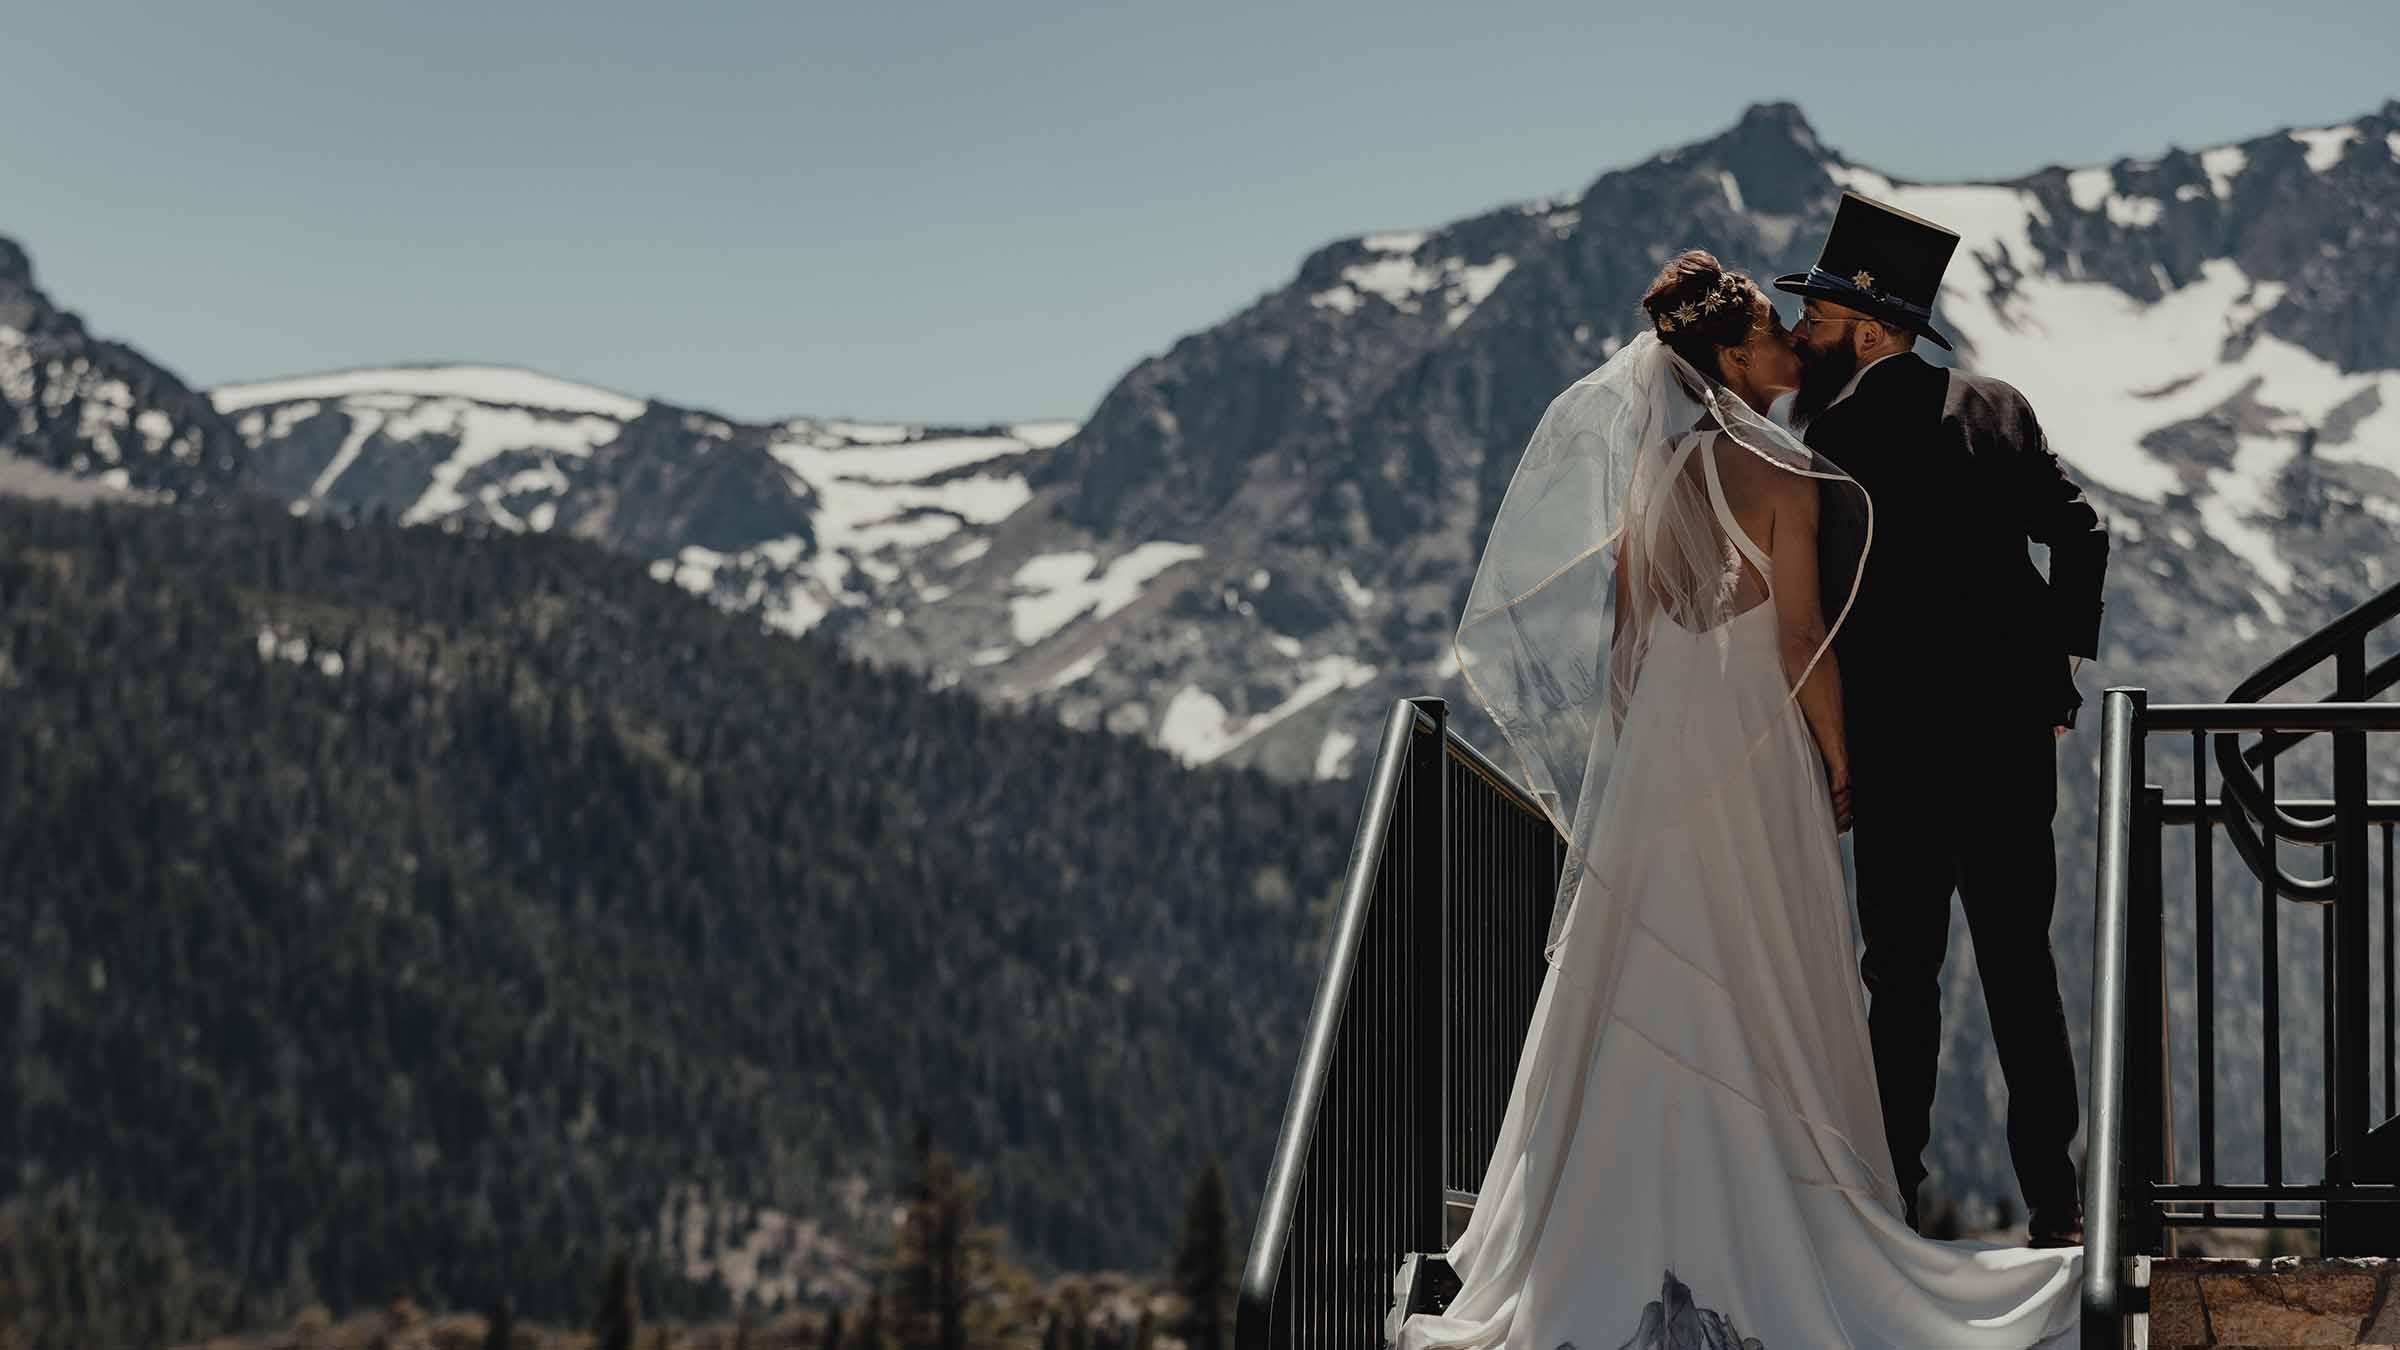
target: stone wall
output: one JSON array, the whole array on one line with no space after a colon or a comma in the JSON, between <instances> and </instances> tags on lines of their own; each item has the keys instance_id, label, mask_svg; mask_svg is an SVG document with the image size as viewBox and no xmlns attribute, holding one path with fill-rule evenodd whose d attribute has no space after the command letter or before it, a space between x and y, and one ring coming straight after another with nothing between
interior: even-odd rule
<instances>
[{"instance_id":1,"label":"stone wall","mask_svg":"<svg viewBox=\"0 0 2400 1350\"><path fill-rule=\"evenodd\" d=\"M2182 1347L2385 1346L2400 1347L2400 1298L2394 1298L2400 1261L2388 1259L2332 1259L2285 1257L2268 1259L2158 1258L2147 1260L2150 1306L2148 1345L2154 1350L2178 1350Z\"/></svg>"}]
</instances>

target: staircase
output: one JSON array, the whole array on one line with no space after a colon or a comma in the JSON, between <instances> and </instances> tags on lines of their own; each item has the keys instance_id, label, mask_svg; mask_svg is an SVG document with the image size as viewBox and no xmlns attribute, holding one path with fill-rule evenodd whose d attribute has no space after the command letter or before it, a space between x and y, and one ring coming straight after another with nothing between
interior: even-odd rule
<instances>
[{"instance_id":1,"label":"staircase","mask_svg":"<svg viewBox=\"0 0 2400 1350\"><path fill-rule=\"evenodd\" d=\"M2370 795L2370 737L2400 731L2400 703L2379 700L2400 683L2400 651L2370 662L2369 645L2400 637L2398 586L2314 633L2243 682L2222 705L2153 705L2140 689L2110 689L2104 705L2087 1150L2084 1346L2400 1345L2400 1281L2400 1224L2400 961L2396 961L2394 838L2400 803ZM1241 1282L1235 1338L1238 1350L1373 1350L1393 1309L1439 1310L1457 1285L1438 1257L1462 1228L1499 1124L1545 966L1540 952L1558 886L1564 845L1530 793L1448 728L1441 699L1400 700L1387 721ZM2265 1011L2254 1074L2269 1128L2259 1176L2227 1177L2218 1166L2219 952L2253 942ZM2234 928L2218 886L2218 873L2318 922L2324 954L2322 1041L2289 1034L2283 1023L2281 921ZM2324 1145L2308 1159L2284 1157L2286 1058L2323 1097ZM2176 934L2195 954L2189 969L2169 969L2165 856L2171 839L2190 845L2190 896L2172 906ZM2195 1250L2246 1233L2314 1251L2310 1257L2205 1257ZM2170 797L2152 778L2178 742L2190 751L2187 795ZM2190 1044L2190 1130L2179 1150L2173 1063ZM2328 773L2329 798L2279 794L2278 765L2287 777ZM2180 1039L2167 1010L2177 1003L2195 1010ZM2239 866L2215 865L2220 831ZM2315 855L2314 869L2292 870L2296 850ZM2329 681L2322 700L2295 692Z\"/></svg>"},{"instance_id":2,"label":"staircase","mask_svg":"<svg viewBox=\"0 0 2400 1350\"><path fill-rule=\"evenodd\" d=\"M2153 705L2140 689L2111 689L2104 704L2087 1155L2084 1345L2119 1346L2132 1334L2151 1345L2370 1344L2357 1336L2381 1333L2387 1264L2370 1258L2400 1256L2400 968L2396 968L2394 839L2400 804L2371 794L2370 749L2391 763L2390 742L2368 738L2400 731L2400 703L2380 700L2400 682L2400 651L2372 662L2369 647L2400 636L2400 586L2332 622L2243 681L2221 705ZM2243 943L2253 949L2263 1016L2256 1060L2240 1064L2261 1095L2262 1164L2255 1173L2229 1178L2219 1166L2219 1083L2228 1062L2219 1034L2220 965ZM2314 920L2322 956L2320 1038L2293 1034L2285 1025L2283 929ZM2213 1261L2177 1250L2245 1231L2287 1234L2325 1258L2368 1258L2347 1263ZM2286 1057L2321 1107L2322 1147L2286 1158ZM2256 911L2241 923L2216 879L2220 832L2240 864L2230 883L2256 889ZM2331 798L2302 799L2277 792L2277 770L2329 776ZM2189 896L2166 895L2169 844L2184 850ZM2189 1101L2178 1101L2174 1063L2189 1045ZM2294 1338L2223 1340L2228 1325L2246 1338L2285 1324ZM2169 969L2170 932L2192 953L2187 968ZM2188 1006L2192 1025L2178 1033L2169 1009ZM2183 777L2186 794L2170 798L2160 776ZM2295 690L2330 683L2329 696L2305 701ZM2195 1135L2179 1148L2175 1130L2186 1120ZM2315 866L2294 871L2293 857L2313 855ZM2222 792L2209 795L2212 766Z\"/></svg>"}]
</instances>

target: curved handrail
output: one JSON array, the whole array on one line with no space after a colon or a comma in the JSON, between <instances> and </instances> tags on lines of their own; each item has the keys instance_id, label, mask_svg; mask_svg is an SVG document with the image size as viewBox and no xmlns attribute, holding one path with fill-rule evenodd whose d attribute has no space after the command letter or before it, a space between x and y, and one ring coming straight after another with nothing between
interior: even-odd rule
<instances>
[{"instance_id":1,"label":"curved handrail","mask_svg":"<svg viewBox=\"0 0 2400 1350\"><path fill-rule=\"evenodd\" d=\"M2333 655L2350 639L2362 636L2400 614L2400 585L2394 585L2352 609L2274 659L2240 683L2224 701L2230 703L2261 702L2264 695L2292 682Z\"/></svg>"},{"instance_id":2,"label":"curved handrail","mask_svg":"<svg viewBox=\"0 0 2400 1350\"><path fill-rule=\"evenodd\" d=\"M2260 742L2245 752L2245 758L2255 766L2308 738L2309 732L2279 733L2263 736ZM2366 676L2365 691L2369 698L2400 684L2400 653L2396 653L2369 669Z\"/></svg>"},{"instance_id":3,"label":"curved handrail","mask_svg":"<svg viewBox=\"0 0 2400 1350\"><path fill-rule=\"evenodd\" d=\"M2239 763L2237 735L2226 734L2215 737L2223 785L2222 822L2237 854L2261 882L2274 888L2281 898L2301 904L2328 905L2336 899L2338 880L2330 871L2319 877L2303 878L2284 871L2254 822L2271 814L2277 821L2279 838L2304 843L2330 843L2335 833L2335 819L2331 814L2305 821L2289 815L2266 796L2264 786Z\"/></svg>"},{"instance_id":4,"label":"curved handrail","mask_svg":"<svg viewBox=\"0 0 2400 1350\"><path fill-rule=\"evenodd\" d=\"M1237 1297L1236 1338L1241 1345L1264 1345L1277 1278L1288 1240L1309 1144L1313 1137L1335 1041L1362 938L1413 737L1422 724L1438 731L1438 724L1410 700L1400 699L1389 714L1350 855L1330 948L1314 996L1302 1052L1294 1071L1283 1120Z\"/></svg>"},{"instance_id":5,"label":"curved handrail","mask_svg":"<svg viewBox=\"0 0 2400 1350\"><path fill-rule=\"evenodd\" d=\"M2258 823L2271 821L2275 838L2301 844L2330 844L2340 831L2333 813L2313 817L2295 817L2272 799L2255 771L2316 732L2280 732L2264 734L2257 745L2244 752L2235 733L2216 735L2214 749L2223 785L2222 822L2237 854L2257 878L2283 899L2314 905L2331 904L2339 882L2330 869L2319 877L2300 877L2284 870ZM2257 703L2357 643L2362 647L2367 635L2400 614L2400 585L2392 586L2333 620L2241 681L2225 701L2229 703ZM2400 682L2400 654L2394 654L2368 671L2363 690L2339 691L2328 700L2363 701L2373 699Z\"/></svg>"}]
</instances>

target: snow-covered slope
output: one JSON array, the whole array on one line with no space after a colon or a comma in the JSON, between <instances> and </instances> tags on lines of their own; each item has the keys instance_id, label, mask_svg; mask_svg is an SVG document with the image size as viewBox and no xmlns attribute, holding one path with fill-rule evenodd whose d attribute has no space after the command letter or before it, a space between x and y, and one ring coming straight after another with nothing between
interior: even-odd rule
<instances>
[{"instance_id":1,"label":"snow-covered slope","mask_svg":"<svg viewBox=\"0 0 2400 1350\"><path fill-rule=\"evenodd\" d=\"M513 531L567 531L648 557L654 574L790 632L807 631L834 610L897 614L940 593L932 546L1011 515L1030 495L1015 460L1072 434L1071 422L961 429L800 419L761 427L515 368L456 365L357 370L218 388L211 396L251 446L252 481L303 511L387 509L405 524L479 519Z\"/></svg>"}]
</instances>

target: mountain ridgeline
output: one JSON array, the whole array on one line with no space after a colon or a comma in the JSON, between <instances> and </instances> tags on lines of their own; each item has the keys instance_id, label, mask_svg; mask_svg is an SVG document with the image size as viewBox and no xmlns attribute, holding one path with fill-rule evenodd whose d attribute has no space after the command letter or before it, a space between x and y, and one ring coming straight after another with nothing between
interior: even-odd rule
<instances>
[{"instance_id":1,"label":"mountain ridgeline","mask_svg":"<svg viewBox=\"0 0 2400 1350\"><path fill-rule=\"evenodd\" d=\"M0 502L0 920L13 960L0 967L0 1037L12 1050L0 1148L20 1189L64 1184L169 1221L191 1251L262 1300L484 1307L505 1294L533 1315L578 1314L611 1244L633 1244L704 1282L721 1248L764 1250L752 1295L844 1294L842 1252L870 1249L915 1119L978 1171L1017 1248L1043 1263L1153 1266L1173 1233L1178 1183L1215 1149L1261 1176L1328 898L1344 860L1355 802L1246 771L1191 772L1150 746L993 708L715 610L583 542L294 517L273 503L194 511ZM825 1242L802 1251L767 1212L818 1225Z\"/></svg>"}]
</instances>

